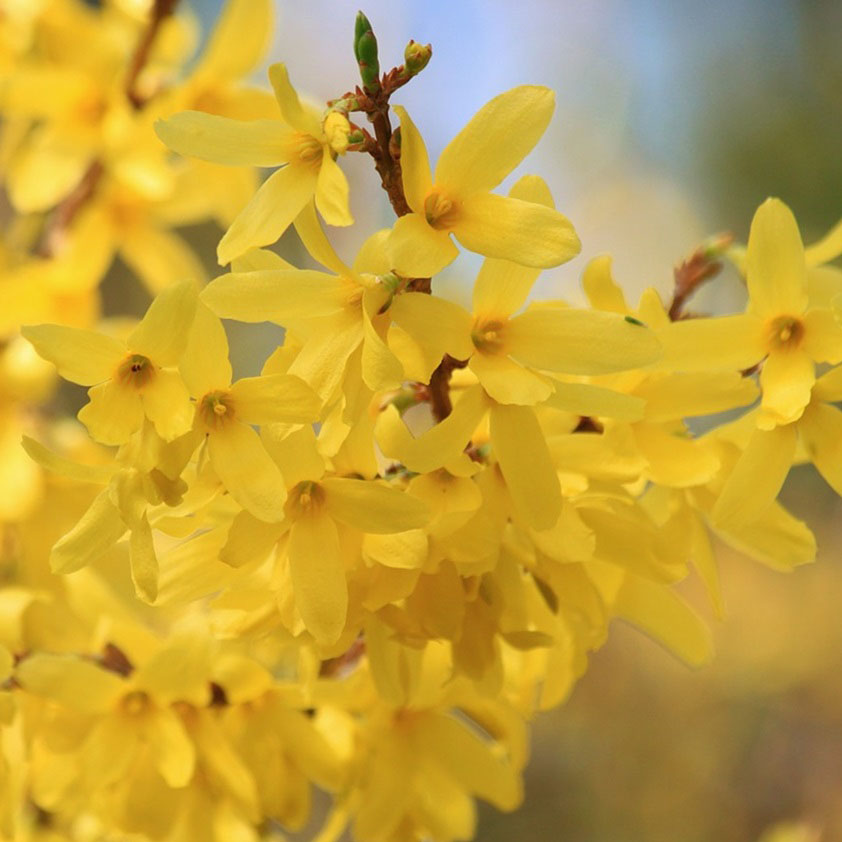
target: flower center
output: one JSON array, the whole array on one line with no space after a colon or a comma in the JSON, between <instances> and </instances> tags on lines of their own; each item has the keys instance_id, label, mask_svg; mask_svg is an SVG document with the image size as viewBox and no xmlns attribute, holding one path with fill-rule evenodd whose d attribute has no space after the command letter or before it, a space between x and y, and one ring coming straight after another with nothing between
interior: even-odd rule
<instances>
[{"instance_id":1,"label":"flower center","mask_svg":"<svg viewBox=\"0 0 842 842\"><path fill-rule=\"evenodd\" d=\"M318 170L321 163L323 152L322 145L318 139L311 135L303 132L299 132L294 135L292 143L292 152L290 159L310 168Z\"/></svg>"},{"instance_id":2,"label":"flower center","mask_svg":"<svg viewBox=\"0 0 842 842\"><path fill-rule=\"evenodd\" d=\"M426 220L431 227L438 230L448 230L457 222L460 210L460 204L452 200L434 187L428 194L424 203L424 211Z\"/></svg>"},{"instance_id":3,"label":"flower center","mask_svg":"<svg viewBox=\"0 0 842 842\"><path fill-rule=\"evenodd\" d=\"M498 320L493 320L484 322L477 322L471 334L472 341L476 349L481 352L489 354L495 354L501 352L504 344L504 323Z\"/></svg>"},{"instance_id":4,"label":"flower center","mask_svg":"<svg viewBox=\"0 0 842 842\"><path fill-rule=\"evenodd\" d=\"M295 516L300 516L317 511L322 505L324 501L324 491L318 483L311 481L301 481L290 492L287 505L291 513Z\"/></svg>"},{"instance_id":5,"label":"flower center","mask_svg":"<svg viewBox=\"0 0 842 842\"><path fill-rule=\"evenodd\" d=\"M770 349L775 350L795 349L799 347L804 337L804 325L800 319L789 316L782 316L771 320L768 326L768 341Z\"/></svg>"},{"instance_id":6,"label":"flower center","mask_svg":"<svg viewBox=\"0 0 842 842\"><path fill-rule=\"evenodd\" d=\"M147 357L137 354L130 354L119 365L117 371L116 379L123 384L139 389L148 384L154 375L155 369L154 365Z\"/></svg>"},{"instance_id":7,"label":"flower center","mask_svg":"<svg viewBox=\"0 0 842 842\"><path fill-rule=\"evenodd\" d=\"M150 706L150 700L147 694L142 691L132 691L122 698L120 705L123 712L134 717L141 714Z\"/></svg>"},{"instance_id":8,"label":"flower center","mask_svg":"<svg viewBox=\"0 0 842 842\"><path fill-rule=\"evenodd\" d=\"M233 420L235 416L232 400L229 391L215 390L204 395L199 402L199 412L204 425L211 430L221 429L223 425Z\"/></svg>"}]
</instances>

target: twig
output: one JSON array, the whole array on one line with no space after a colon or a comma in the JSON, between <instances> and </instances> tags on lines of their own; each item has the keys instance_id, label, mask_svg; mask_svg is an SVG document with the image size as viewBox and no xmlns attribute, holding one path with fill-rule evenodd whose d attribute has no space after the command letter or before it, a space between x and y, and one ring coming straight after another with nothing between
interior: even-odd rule
<instances>
[{"instance_id":1,"label":"twig","mask_svg":"<svg viewBox=\"0 0 842 842\"><path fill-rule=\"evenodd\" d=\"M136 89L140 75L148 61L151 50L163 21L172 14L179 0L155 0L150 16L149 22L138 43L131 61L125 85L126 96L135 109L140 109L148 99Z\"/></svg>"}]
</instances>

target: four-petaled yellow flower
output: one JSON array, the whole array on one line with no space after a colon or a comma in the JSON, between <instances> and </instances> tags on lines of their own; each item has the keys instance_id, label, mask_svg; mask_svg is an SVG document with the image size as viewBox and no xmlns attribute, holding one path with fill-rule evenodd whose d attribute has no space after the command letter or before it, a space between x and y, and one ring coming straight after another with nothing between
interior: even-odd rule
<instances>
[{"instance_id":1,"label":"four-petaled yellow flower","mask_svg":"<svg viewBox=\"0 0 842 842\"><path fill-rule=\"evenodd\" d=\"M459 251L450 238L451 232L466 249L488 256L501 258L528 266L544 268L558 265L574 257L580 250L580 242L570 222L555 209L517 198L499 196L490 192L514 169L538 141L549 123L554 107L553 91L539 86L521 86L499 95L486 104L445 148L432 175L423 139L403 107L395 107L401 121L401 166L405 196L412 212L397 220L387 244L394 270L407 277L426 277L437 273L455 259Z\"/></svg>"},{"instance_id":2,"label":"four-petaled yellow flower","mask_svg":"<svg viewBox=\"0 0 842 842\"><path fill-rule=\"evenodd\" d=\"M347 119L344 127L335 125L336 117L326 128L315 110L300 102L283 64L273 64L268 73L284 120L241 121L194 111L182 112L156 124L157 135L175 152L222 164L273 167L284 165L269 177L234 221L218 245L217 254L221 265L227 264L250 249L274 243L284 232L308 201L314 197L319 211L329 224L345 227L353 222L348 206L348 183L334 158L347 147Z\"/></svg>"}]
</instances>

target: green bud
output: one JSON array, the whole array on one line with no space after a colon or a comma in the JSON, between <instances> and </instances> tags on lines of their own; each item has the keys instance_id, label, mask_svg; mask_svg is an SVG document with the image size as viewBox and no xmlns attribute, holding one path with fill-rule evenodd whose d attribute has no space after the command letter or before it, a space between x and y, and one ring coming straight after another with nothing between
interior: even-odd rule
<instances>
[{"instance_id":1,"label":"green bud","mask_svg":"<svg viewBox=\"0 0 842 842\"><path fill-rule=\"evenodd\" d=\"M631 316L627 315L624 318L625 321L631 324L638 326L646 326L643 322Z\"/></svg>"},{"instance_id":2,"label":"green bud","mask_svg":"<svg viewBox=\"0 0 842 842\"><path fill-rule=\"evenodd\" d=\"M358 63L364 91L371 93L378 91L380 87L379 77L380 73L377 42L370 23L365 15L360 10L355 21L354 52Z\"/></svg>"},{"instance_id":3,"label":"green bud","mask_svg":"<svg viewBox=\"0 0 842 842\"><path fill-rule=\"evenodd\" d=\"M432 48L431 44L423 45L418 43L411 39L405 50L404 55L405 65L407 72L410 76L416 75L422 71L429 62L432 55Z\"/></svg>"}]
</instances>

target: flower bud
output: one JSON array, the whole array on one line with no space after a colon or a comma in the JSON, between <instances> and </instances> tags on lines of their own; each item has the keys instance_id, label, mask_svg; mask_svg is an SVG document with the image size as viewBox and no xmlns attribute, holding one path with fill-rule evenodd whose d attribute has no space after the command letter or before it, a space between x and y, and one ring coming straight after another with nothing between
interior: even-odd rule
<instances>
[{"instance_id":1,"label":"flower bud","mask_svg":"<svg viewBox=\"0 0 842 842\"><path fill-rule=\"evenodd\" d=\"M429 62L432 55L432 48L431 44L423 45L418 43L411 39L404 52L405 67L410 76L416 75L422 71Z\"/></svg>"},{"instance_id":2,"label":"flower bud","mask_svg":"<svg viewBox=\"0 0 842 842\"><path fill-rule=\"evenodd\" d=\"M345 153L349 144L349 137L351 130L350 124L346 116L341 113L336 111L332 111L326 117L324 123L324 131L327 142L332 151L340 155Z\"/></svg>"},{"instance_id":3,"label":"flower bud","mask_svg":"<svg viewBox=\"0 0 842 842\"><path fill-rule=\"evenodd\" d=\"M367 18L362 12L358 12L355 23L354 52L358 63L364 90L370 94L380 89L379 73L380 74L377 42L370 23Z\"/></svg>"}]
</instances>

